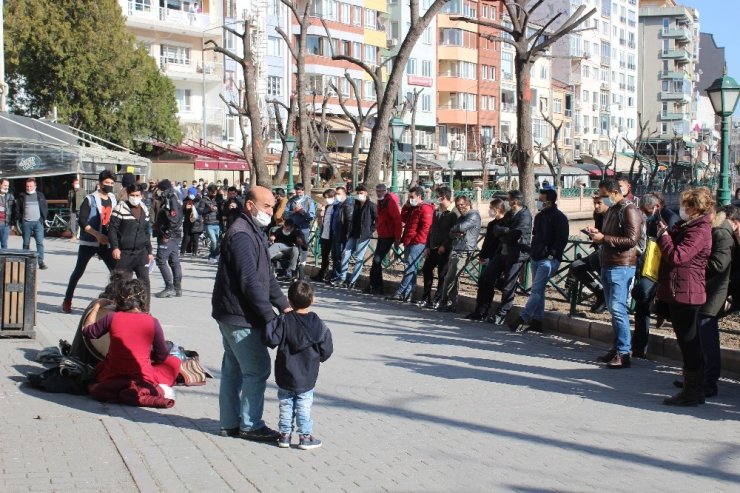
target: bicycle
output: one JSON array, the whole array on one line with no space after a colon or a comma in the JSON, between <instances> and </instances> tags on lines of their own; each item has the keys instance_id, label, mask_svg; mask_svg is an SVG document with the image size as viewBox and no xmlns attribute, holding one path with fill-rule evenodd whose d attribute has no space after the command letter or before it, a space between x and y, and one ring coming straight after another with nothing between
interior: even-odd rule
<instances>
[{"instance_id":1,"label":"bicycle","mask_svg":"<svg viewBox=\"0 0 740 493\"><path fill-rule=\"evenodd\" d=\"M70 216L63 217L63 215L59 213L55 213L51 219L44 220L44 226L45 234L50 235L60 235L69 229Z\"/></svg>"}]
</instances>

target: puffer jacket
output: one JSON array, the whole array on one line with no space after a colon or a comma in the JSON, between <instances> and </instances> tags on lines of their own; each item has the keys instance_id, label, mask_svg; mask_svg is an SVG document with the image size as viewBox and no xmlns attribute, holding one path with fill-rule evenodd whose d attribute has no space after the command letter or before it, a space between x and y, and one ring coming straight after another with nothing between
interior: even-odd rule
<instances>
[{"instance_id":1,"label":"puffer jacket","mask_svg":"<svg viewBox=\"0 0 740 493\"><path fill-rule=\"evenodd\" d=\"M480 214L477 210L471 209L464 215L461 215L455 224L450 230L450 236L452 239L452 251L462 251L471 252L475 250L478 242L480 232L481 222Z\"/></svg>"},{"instance_id":2,"label":"puffer jacket","mask_svg":"<svg viewBox=\"0 0 740 493\"><path fill-rule=\"evenodd\" d=\"M711 219L709 215L703 215L691 221L682 223L673 227L668 234L664 234L657 239L662 255L656 299L662 302L690 305L703 305L706 301L706 271L711 252L712 244Z\"/></svg>"},{"instance_id":3,"label":"puffer jacket","mask_svg":"<svg viewBox=\"0 0 740 493\"><path fill-rule=\"evenodd\" d=\"M401 240L405 247L414 244L425 244L432 222L434 214L434 206L423 202L414 207L406 203L401 211L401 219L404 224L404 228Z\"/></svg>"},{"instance_id":4,"label":"puffer jacket","mask_svg":"<svg viewBox=\"0 0 740 493\"><path fill-rule=\"evenodd\" d=\"M602 268L617 266L636 266L638 258L637 248L642 232L643 215L631 201L625 199L609 208L605 217L602 232L604 237L600 250L600 260Z\"/></svg>"},{"instance_id":5,"label":"puffer jacket","mask_svg":"<svg viewBox=\"0 0 740 493\"><path fill-rule=\"evenodd\" d=\"M733 229L724 212L719 212L713 220L711 233L712 239L712 247L706 270L706 288L707 300L700 310L702 314L710 316L717 316L723 307L728 294L732 263L733 256L735 251L735 239Z\"/></svg>"}]
</instances>

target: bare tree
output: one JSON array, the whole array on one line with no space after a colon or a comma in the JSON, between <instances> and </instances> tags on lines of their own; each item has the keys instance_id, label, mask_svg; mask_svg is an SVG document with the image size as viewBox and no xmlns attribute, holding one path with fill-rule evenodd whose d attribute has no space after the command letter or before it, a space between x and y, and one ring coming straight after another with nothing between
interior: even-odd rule
<instances>
[{"instance_id":1,"label":"bare tree","mask_svg":"<svg viewBox=\"0 0 740 493\"><path fill-rule=\"evenodd\" d=\"M642 161L638 159L642 149L644 139L645 140L650 138L657 133L657 130L653 132L649 131L649 122L643 122L641 112L637 112L638 122L638 132L634 140L627 139L627 136L623 137L623 141L629 146L633 153L632 161L630 167L628 178L631 184L635 185L635 176L641 176L642 172ZM640 164L637 175L635 175L635 166L638 161Z\"/></svg>"},{"instance_id":2,"label":"bare tree","mask_svg":"<svg viewBox=\"0 0 740 493\"><path fill-rule=\"evenodd\" d=\"M519 176L520 188L529 206L533 208L535 196L534 162L530 81L530 73L533 65L553 44L566 35L579 32L578 27L596 12L595 8L584 14L586 6L582 5L559 27L550 32L547 31L561 17L562 13L558 13L540 26L530 27L531 16L546 0L499 0L505 6L511 25L461 16L452 16L450 20L471 23L496 29L509 36L499 36L483 35L488 39L510 44L515 50L515 71L517 83L517 140Z\"/></svg>"},{"instance_id":3,"label":"bare tree","mask_svg":"<svg viewBox=\"0 0 740 493\"><path fill-rule=\"evenodd\" d=\"M278 133L283 143L288 135L292 135L296 117L296 99L295 95L291 95L289 105L277 100L270 100L266 102L273 105L273 111ZM286 146L283 145L279 164L272 181L279 183L283 182L288 167L288 163L290 156ZM281 108L285 111L286 117L284 123L281 114Z\"/></svg>"},{"instance_id":4,"label":"bare tree","mask_svg":"<svg viewBox=\"0 0 740 493\"><path fill-rule=\"evenodd\" d=\"M409 183L409 187L418 183L417 155L416 144L416 120L419 98L424 89L414 89L412 93L408 94L405 99L401 116L403 118L406 111L410 112L411 116L411 121L409 130L411 133L410 143L411 149L411 167L412 175Z\"/></svg>"},{"instance_id":5,"label":"bare tree","mask_svg":"<svg viewBox=\"0 0 740 493\"><path fill-rule=\"evenodd\" d=\"M378 105L376 122L372 130L372 135L364 173L365 182L371 187L377 184L389 141L389 123L392 116L408 60L418 40L443 6L449 0L434 0L424 14L420 16L419 0L408 0L410 11L408 32L400 44L397 53L376 67L372 67L358 58L342 54L333 54L332 59L347 61L363 69L372 79L374 83ZM381 75L382 66L393 60L391 71L384 85ZM333 44L329 30L324 22L327 35Z\"/></svg>"},{"instance_id":6,"label":"bare tree","mask_svg":"<svg viewBox=\"0 0 740 493\"><path fill-rule=\"evenodd\" d=\"M240 86L239 103L228 101L221 95L222 100L227 104L230 114L238 116L240 129L242 136L242 153L251 166L251 184L268 187L272 186L272 178L269 173L265 160L265 150L263 146L265 139L261 111L257 96L257 75L256 58L252 48L255 41L256 32L251 28L251 19L246 19L243 24L244 30L240 32L231 27L224 25L223 29L242 40L243 56L218 45L215 41L211 40L206 41L205 45L211 45L213 50L224 55L237 63L241 66L245 84ZM250 126L250 139L246 139L245 118L249 120Z\"/></svg>"},{"instance_id":7,"label":"bare tree","mask_svg":"<svg viewBox=\"0 0 740 493\"><path fill-rule=\"evenodd\" d=\"M539 145L538 150L540 157L544 160L551 172L554 181L553 185L557 189L561 188L563 165L562 155L559 146L559 136L563 126L563 121L556 125L552 119L548 117L545 113L541 111L541 115L543 118L553 130L553 136L551 142L546 146ZM551 148L554 151L552 160L547 154Z\"/></svg>"},{"instance_id":8,"label":"bare tree","mask_svg":"<svg viewBox=\"0 0 740 493\"><path fill-rule=\"evenodd\" d=\"M374 114L378 102L374 102L366 111L363 111L360 90L355 81L347 71L344 75L350 86L355 98L355 102L357 110L356 113L350 110L347 106L347 100L338 88L331 82L330 87L336 92L341 109L352 124L355 130L351 157L352 159L352 178L356 176L357 172L354 168L359 164L359 153L363 135L363 131L370 116Z\"/></svg>"},{"instance_id":9,"label":"bare tree","mask_svg":"<svg viewBox=\"0 0 740 493\"><path fill-rule=\"evenodd\" d=\"M295 63L296 69L296 83L295 90L297 101L297 108L298 136L300 171L303 183L306 188L306 193L310 195L311 185L311 173L314 154L314 150L311 144L310 127L308 109L304 100L308 87L305 69L305 62L308 28L310 24L309 10L314 0L280 0L292 14L299 26L299 30L294 41L281 27L275 27L276 32L283 38Z\"/></svg>"},{"instance_id":10,"label":"bare tree","mask_svg":"<svg viewBox=\"0 0 740 493\"><path fill-rule=\"evenodd\" d=\"M332 95L331 88L326 87L321 96L322 100L320 105L317 104L318 93L313 90L312 101L310 108L307 112L309 116L309 133L311 140L311 146L317 150L321 160L322 156L331 170L329 178L339 174L339 171L334 161L328 148L331 128L326 119L327 105ZM320 177L318 172L316 185L318 186ZM317 116L316 112L316 107L321 108ZM320 160L318 162L320 166Z\"/></svg>"}]
</instances>

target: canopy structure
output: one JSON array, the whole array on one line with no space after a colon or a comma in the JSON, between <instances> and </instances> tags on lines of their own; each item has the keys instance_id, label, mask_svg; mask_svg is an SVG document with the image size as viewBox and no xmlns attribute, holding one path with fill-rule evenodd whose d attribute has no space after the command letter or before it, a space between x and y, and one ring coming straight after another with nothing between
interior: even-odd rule
<instances>
[{"instance_id":1,"label":"canopy structure","mask_svg":"<svg viewBox=\"0 0 740 493\"><path fill-rule=\"evenodd\" d=\"M246 171L250 169L249 165L242 155L231 150L216 145L211 143L205 147L199 142L192 140L186 140L178 145L172 145L159 141L151 141L150 143L155 146L177 154L185 155L192 158L194 169L199 170Z\"/></svg>"},{"instance_id":2,"label":"canopy structure","mask_svg":"<svg viewBox=\"0 0 740 493\"><path fill-rule=\"evenodd\" d=\"M0 113L0 176L5 178L36 177L70 174L97 174L105 169L118 173L130 172L136 175L148 176L151 165L151 161L127 149L71 127L39 119L35 119L6 113ZM117 150L109 148L114 146Z\"/></svg>"}]
</instances>

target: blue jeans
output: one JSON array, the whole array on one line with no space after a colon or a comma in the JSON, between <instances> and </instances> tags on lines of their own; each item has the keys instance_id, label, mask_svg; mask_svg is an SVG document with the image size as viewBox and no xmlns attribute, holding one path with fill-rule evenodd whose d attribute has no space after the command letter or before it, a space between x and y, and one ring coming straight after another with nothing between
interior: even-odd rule
<instances>
[{"instance_id":1,"label":"blue jeans","mask_svg":"<svg viewBox=\"0 0 740 493\"><path fill-rule=\"evenodd\" d=\"M629 354L631 349L630 340L630 325L627 302L628 298L630 284L635 274L635 266L615 266L611 267L602 268L601 273L601 279L604 289L604 295L608 310L612 317L612 326L615 338L614 348L621 354Z\"/></svg>"},{"instance_id":2,"label":"blue jeans","mask_svg":"<svg viewBox=\"0 0 740 493\"><path fill-rule=\"evenodd\" d=\"M210 241L210 245L209 258L214 259L218 257L219 253L219 244L220 224L209 224L205 226L205 231Z\"/></svg>"},{"instance_id":3,"label":"blue jeans","mask_svg":"<svg viewBox=\"0 0 740 493\"><path fill-rule=\"evenodd\" d=\"M271 372L271 362L267 347L261 341L260 331L248 327L241 327L219 322L219 328L223 337L224 353L222 363L219 395L220 423L222 429L230 429L238 427L243 431L257 430L265 426L263 419L264 401L266 382Z\"/></svg>"},{"instance_id":4,"label":"blue jeans","mask_svg":"<svg viewBox=\"0 0 740 493\"><path fill-rule=\"evenodd\" d=\"M10 225L0 225L0 248L5 249L7 248L8 242L9 233L10 229Z\"/></svg>"},{"instance_id":5,"label":"blue jeans","mask_svg":"<svg viewBox=\"0 0 740 493\"><path fill-rule=\"evenodd\" d=\"M342 259L339 271L335 270L334 281L347 282L350 284L356 283L362 269L365 252L369 244L370 240L361 240L358 238L350 238L347 242L342 255ZM350 258L354 255L356 261L354 271L350 279L346 279L349 268Z\"/></svg>"},{"instance_id":6,"label":"blue jeans","mask_svg":"<svg viewBox=\"0 0 740 493\"><path fill-rule=\"evenodd\" d=\"M293 432L293 421L295 420L297 430L300 435L310 435L313 431L313 422L311 416L311 410L314 394L314 390L312 389L302 393L298 393L284 389L278 387L279 413L279 432L284 434Z\"/></svg>"},{"instance_id":7,"label":"blue jeans","mask_svg":"<svg viewBox=\"0 0 740 493\"><path fill-rule=\"evenodd\" d=\"M44 229L42 220L36 221L23 221L22 226L23 250L30 250L30 243L31 235L33 235L36 245L39 266L44 263L44 247L43 243L44 237Z\"/></svg>"},{"instance_id":8,"label":"blue jeans","mask_svg":"<svg viewBox=\"0 0 740 493\"><path fill-rule=\"evenodd\" d=\"M423 244L413 244L404 248L404 260L405 268L402 280L396 294L402 296L406 296L412 294L417 278L417 265L424 253L425 245Z\"/></svg>"},{"instance_id":9,"label":"blue jeans","mask_svg":"<svg viewBox=\"0 0 740 493\"><path fill-rule=\"evenodd\" d=\"M560 261L556 259L551 260L547 259L541 260L530 260L530 264L532 276L532 285L529 297L523 311L520 316L522 320L528 322L532 319L542 321L544 317L545 293L546 287L549 280L555 273L559 267Z\"/></svg>"}]
</instances>

